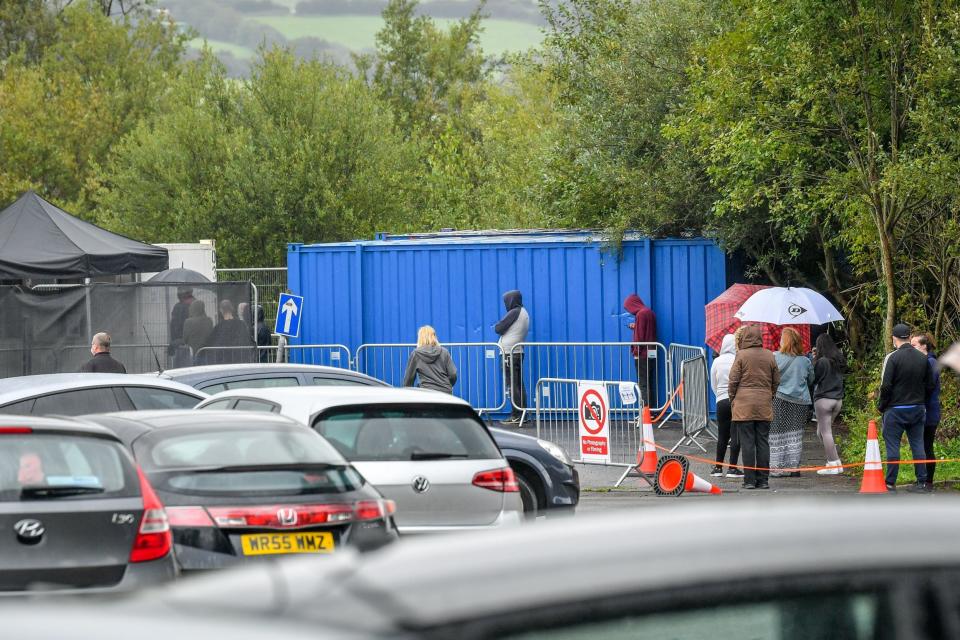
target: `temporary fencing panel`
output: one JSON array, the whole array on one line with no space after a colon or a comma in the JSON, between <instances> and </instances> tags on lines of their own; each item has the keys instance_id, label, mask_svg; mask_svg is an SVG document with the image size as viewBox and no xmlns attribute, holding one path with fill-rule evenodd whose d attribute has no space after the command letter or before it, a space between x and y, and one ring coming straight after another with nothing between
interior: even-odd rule
<instances>
[{"instance_id":1,"label":"temporary fencing panel","mask_svg":"<svg viewBox=\"0 0 960 640\"><path fill-rule=\"evenodd\" d=\"M444 343L458 371L458 380L454 388L454 394L470 403L479 412L496 412L502 410L505 405L503 355L497 343ZM355 369L359 372L378 378L394 386L402 385L410 355L416 349L416 344L365 344L358 347L355 358Z\"/></svg>"},{"instance_id":2,"label":"temporary fencing panel","mask_svg":"<svg viewBox=\"0 0 960 640\"><path fill-rule=\"evenodd\" d=\"M517 407L526 411L535 409L535 399L530 392L542 378L551 378L589 380L604 380L637 381L638 360L634 356L634 351L648 353L639 362L648 367L649 380L667 380L668 368L667 348L659 343L614 342L610 343L564 342L526 342L516 345L511 355L523 354L521 372L509 370L508 380L512 385L515 380L522 380L526 392L526 406ZM656 410L662 409L670 390L669 386L651 385L650 398L645 389L640 389L645 404Z\"/></svg>"},{"instance_id":3,"label":"temporary fencing panel","mask_svg":"<svg viewBox=\"0 0 960 640\"><path fill-rule=\"evenodd\" d=\"M680 365L680 378L682 386L682 404L682 420L683 438L672 448L671 453L675 451L682 446L695 445L703 451L707 451L697 439L701 435L709 432L710 423L709 418L709 408L707 386L706 356L702 354L683 361Z\"/></svg>"},{"instance_id":4,"label":"temporary fencing panel","mask_svg":"<svg viewBox=\"0 0 960 640\"><path fill-rule=\"evenodd\" d=\"M412 340L420 326L428 324L435 328L442 343L480 343L498 340L492 326L504 315L503 292L519 288L532 321L527 342L623 343L633 337L623 310L623 299L633 291L650 304L657 316L657 342L699 344L704 341L704 305L727 287L725 254L711 239L652 240L629 233L615 251L603 237L589 232L525 233L443 234L363 242L317 245L290 244L288 250L288 282L291 292L305 297L300 336L293 344L340 343L355 349L362 344L403 344ZM620 346L621 354L609 354L611 371L631 368L628 347ZM662 403L669 382L663 357L656 366L659 371L656 405ZM569 357L583 357L567 350Z\"/></svg>"},{"instance_id":5,"label":"temporary fencing panel","mask_svg":"<svg viewBox=\"0 0 960 640\"><path fill-rule=\"evenodd\" d=\"M607 434L609 439L609 461L598 463L582 455L580 429L581 398L578 387L582 380L553 378L542 378L536 382L534 397L537 437L550 441L562 447L575 463L621 467L625 470L615 486L619 486L637 464L637 455L642 442L641 418L643 407L636 382L600 381L590 383L605 388L609 406L604 408ZM621 386L627 387L621 392Z\"/></svg>"},{"instance_id":6,"label":"temporary fencing panel","mask_svg":"<svg viewBox=\"0 0 960 640\"><path fill-rule=\"evenodd\" d=\"M233 347L203 347L196 355L197 364L259 363L270 363L279 362L299 364L328 366L349 369L352 363L350 350L345 345L285 345Z\"/></svg>"},{"instance_id":7,"label":"temporary fencing panel","mask_svg":"<svg viewBox=\"0 0 960 640\"><path fill-rule=\"evenodd\" d=\"M267 267L263 268L230 268L216 269L217 282L228 282L249 281L255 286L256 303L264 309L266 325L272 328L277 312L277 304L280 294L287 290L287 269L283 267Z\"/></svg>"},{"instance_id":8,"label":"temporary fencing panel","mask_svg":"<svg viewBox=\"0 0 960 640\"><path fill-rule=\"evenodd\" d=\"M682 371L683 363L690 359L702 357L706 360L706 352L704 348L685 344L669 344L668 354L670 385L671 391L676 391L682 380ZM673 416L683 416L683 401L680 394L673 394L670 399L670 412L667 419Z\"/></svg>"},{"instance_id":9,"label":"temporary fencing panel","mask_svg":"<svg viewBox=\"0 0 960 640\"><path fill-rule=\"evenodd\" d=\"M0 377L77 371L90 357L91 334L102 331L112 334L112 355L126 366L128 373L154 372L159 366L165 369L192 363L192 356L182 340L171 335L172 312L184 285L160 283L112 284L95 284L30 290L15 286L0 286ZM214 325L219 325L218 306L221 301L230 300L235 311L242 304L252 304L252 286L248 283L205 283L190 285L194 299L204 302L206 315Z\"/></svg>"}]
</instances>

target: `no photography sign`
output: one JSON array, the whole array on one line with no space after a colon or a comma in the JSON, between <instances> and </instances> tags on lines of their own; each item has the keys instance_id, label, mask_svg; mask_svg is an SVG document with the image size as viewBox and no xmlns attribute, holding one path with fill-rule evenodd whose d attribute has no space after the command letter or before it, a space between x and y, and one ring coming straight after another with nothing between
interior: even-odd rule
<instances>
[{"instance_id":1,"label":"no photography sign","mask_svg":"<svg viewBox=\"0 0 960 640\"><path fill-rule=\"evenodd\" d=\"M581 459L585 461L610 462L609 431L609 402L605 385L601 382L581 381L578 385L578 414L580 449Z\"/></svg>"}]
</instances>

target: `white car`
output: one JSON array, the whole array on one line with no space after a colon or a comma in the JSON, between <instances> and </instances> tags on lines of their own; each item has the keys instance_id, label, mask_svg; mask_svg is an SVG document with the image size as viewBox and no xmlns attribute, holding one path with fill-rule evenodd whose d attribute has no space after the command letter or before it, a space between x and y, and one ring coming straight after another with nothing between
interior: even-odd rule
<instances>
[{"instance_id":1,"label":"white car","mask_svg":"<svg viewBox=\"0 0 960 640\"><path fill-rule=\"evenodd\" d=\"M134 410L190 409L209 395L184 384L161 378L138 375L95 373L64 373L3 378L0 382L0 414L77 416L86 414Z\"/></svg>"},{"instance_id":2,"label":"white car","mask_svg":"<svg viewBox=\"0 0 960 640\"><path fill-rule=\"evenodd\" d=\"M451 395L431 391L358 386L350 387L240 389L218 393L199 405L197 409L270 411L291 417L316 430L341 452L372 485L397 504L396 523L401 534L493 528L520 524L522 506L517 479L487 429L469 404Z\"/></svg>"}]
</instances>

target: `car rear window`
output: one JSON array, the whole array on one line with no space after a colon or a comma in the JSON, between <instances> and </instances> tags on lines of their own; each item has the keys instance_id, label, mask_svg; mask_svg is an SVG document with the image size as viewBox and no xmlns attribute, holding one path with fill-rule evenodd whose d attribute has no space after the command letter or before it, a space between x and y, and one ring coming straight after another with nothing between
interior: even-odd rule
<instances>
[{"instance_id":1,"label":"car rear window","mask_svg":"<svg viewBox=\"0 0 960 640\"><path fill-rule=\"evenodd\" d=\"M497 459L503 456L480 420L469 407L429 404L425 405L380 405L334 409L319 416L312 426L350 461L396 461L458 459Z\"/></svg>"},{"instance_id":2,"label":"car rear window","mask_svg":"<svg viewBox=\"0 0 960 640\"><path fill-rule=\"evenodd\" d=\"M0 501L15 501L41 499L55 499L60 500L121 497L139 495L139 487L133 475L132 465L125 458L121 444L98 438L56 434L27 433L18 435L0 434Z\"/></svg>"},{"instance_id":3,"label":"car rear window","mask_svg":"<svg viewBox=\"0 0 960 640\"><path fill-rule=\"evenodd\" d=\"M171 390L147 387L131 387L124 387L136 410L161 410L188 409L192 408L202 400L191 395Z\"/></svg>"},{"instance_id":4,"label":"car rear window","mask_svg":"<svg viewBox=\"0 0 960 640\"><path fill-rule=\"evenodd\" d=\"M180 493L236 495L245 494L295 495L319 493L340 493L357 489L364 482L331 445L315 434L305 429L247 428L243 429L227 428L201 430L193 428L157 431L138 440L134 445L135 456L158 489Z\"/></svg>"}]
</instances>

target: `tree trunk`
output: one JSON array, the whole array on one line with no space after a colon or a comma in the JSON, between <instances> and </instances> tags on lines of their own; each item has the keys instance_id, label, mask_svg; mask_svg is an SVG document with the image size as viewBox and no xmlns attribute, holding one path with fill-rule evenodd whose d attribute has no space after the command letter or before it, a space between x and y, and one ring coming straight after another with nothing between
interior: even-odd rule
<instances>
[{"instance_id":1,"label":"tree trunk","mask_svg":"<svg viewBox=\"0 0 960 640\"><path fill-rule=\"evenodd\" d=\"M893 328L896 322L897 304L892 242L890 237L886 232L883 213L875 208L873 213L878 230L880 249L880 259L882 270L882 275L886 292L886 306L883 343L887 347L891 342Z\"/></svg>"}]
</instances>

